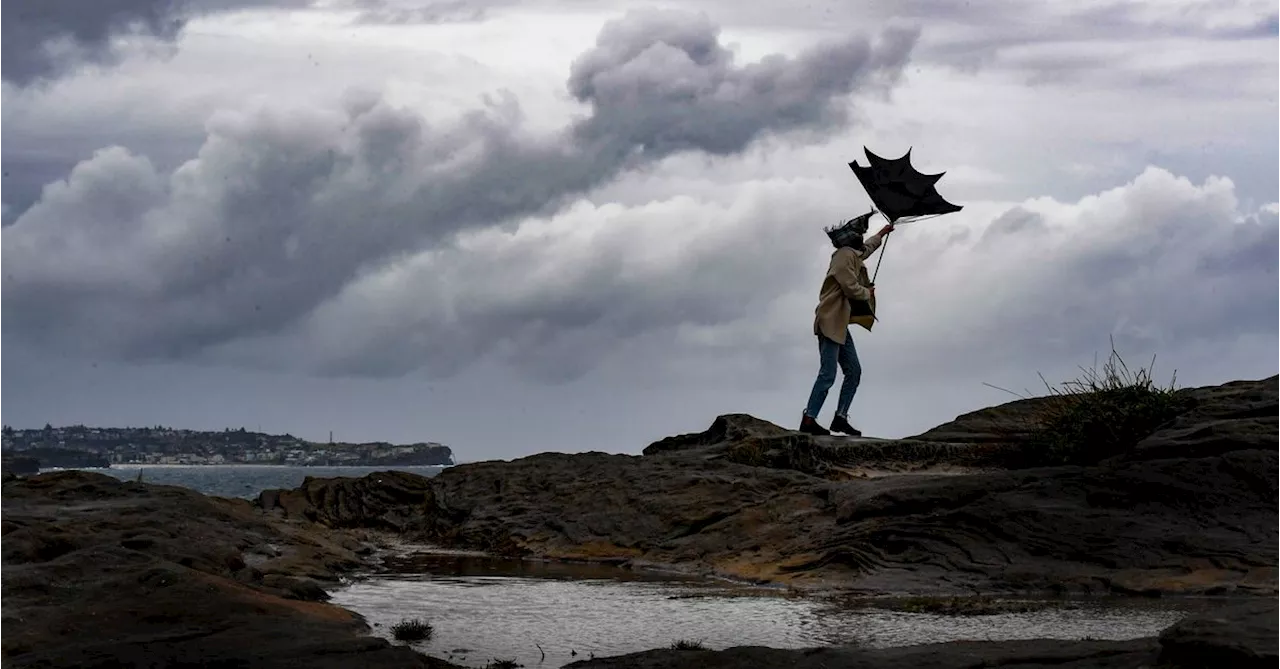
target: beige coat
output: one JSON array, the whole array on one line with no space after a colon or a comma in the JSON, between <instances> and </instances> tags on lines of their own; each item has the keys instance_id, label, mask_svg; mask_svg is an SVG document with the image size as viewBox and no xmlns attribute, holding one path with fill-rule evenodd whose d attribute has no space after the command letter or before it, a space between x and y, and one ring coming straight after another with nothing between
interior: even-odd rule
<instances>
[{"instance_id":1,"label":"beige coat","mask_svg":"<svg viewBox=\"0 0 1280 669\"><path fill-rule=\"evenodd\" d=\"M822 285L818 304L815 310L814 334L824 336L840 344L845 342L848 324L859 325L870 331L874 323L875 301L869 289L871 284L864 260L880 247L883 238L878 234L866 239L861 252L848 247L839 248L832 254L830 266Z\"/></svg>"}]
</instances>

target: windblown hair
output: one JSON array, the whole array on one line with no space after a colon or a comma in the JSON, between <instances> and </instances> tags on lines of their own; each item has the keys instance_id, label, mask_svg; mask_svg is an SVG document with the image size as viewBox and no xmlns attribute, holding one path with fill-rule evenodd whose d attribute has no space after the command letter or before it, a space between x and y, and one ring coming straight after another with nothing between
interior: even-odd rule
<instances>
[{"instance_id":1,"label":"windblown hair","mask_svg":"<svg viewBox=\"0 0 1280 669\"><path fill-rule=\"evenodd\" d=\"M847 246L860 251L863 247L863 237L868 229L868 221L874 212L870 212L844 222L839 226L824 229L836 249Z\"/></svg>"}]
</instances>

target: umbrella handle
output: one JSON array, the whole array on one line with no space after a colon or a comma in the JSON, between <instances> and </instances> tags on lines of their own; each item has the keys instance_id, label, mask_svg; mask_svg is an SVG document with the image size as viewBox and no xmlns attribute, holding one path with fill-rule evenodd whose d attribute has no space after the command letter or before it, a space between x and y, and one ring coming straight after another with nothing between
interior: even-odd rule
<instances>
[{"instance_id":1,"label":"umbrella handle","mask_svg":"<svg viewBox=\"0 0 1280 669\"><path fill-rule=\"evenodd\" d=\"M872 275L871 285L874 286L879 269L884 256L887 249L888 241L890 241L891 235L886 237L880 249L880 255L877 261L876 267Z\"/></svg>"}]
</instances>

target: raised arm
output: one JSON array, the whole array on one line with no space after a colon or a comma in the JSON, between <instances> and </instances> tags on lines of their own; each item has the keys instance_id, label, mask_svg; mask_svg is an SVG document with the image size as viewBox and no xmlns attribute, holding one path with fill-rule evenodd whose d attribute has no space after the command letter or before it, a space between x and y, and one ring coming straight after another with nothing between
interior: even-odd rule
<instances>
[{"instance_id":1,"label":"raised arm","mask_svg":"<svg viewBox=\"0 0 1280 669\"><path fill-rule=\"evenodd\" d=\"M879 231L864 241L863 249L860 256L865 259L881 247L885 238L894 230L894 226L891 224L885 226Z\"/></svg>"}]
</instances>

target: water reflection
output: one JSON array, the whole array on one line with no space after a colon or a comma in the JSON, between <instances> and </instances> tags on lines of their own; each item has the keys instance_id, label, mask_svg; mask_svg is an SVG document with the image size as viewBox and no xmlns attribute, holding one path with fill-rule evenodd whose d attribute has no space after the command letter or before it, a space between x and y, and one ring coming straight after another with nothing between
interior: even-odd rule
<instances>
[{"instance_id":1,"label":"water reflection","mask_svg":"<svg viewBox=\"0 0 1280 669\"><path fill-rule=\"evenodd\" d=\"M556 667L595 655L615 655L666 646L679 639L696 640L711 648L752 645L792 648L847 644L881 647L966 639L1077 638L1122 639L1153 635L1184 615L1175 608L1154 609L1099 604L1021 613L957 617L847 607L819 597L800 597L780 591L648 574L610 567L486 559L454 555L404 558L387 563L390 569L411 569L419 573L380 574L334 593L334 603L363 614L375 626L375 634L389 637L389 627L404 618L424 617L436 628L433 638L415 647L466 666L481 667L495 659L514 659L528 667Z\"/></svg>"}]
</instances>

